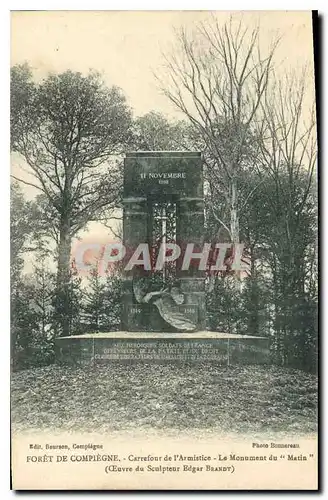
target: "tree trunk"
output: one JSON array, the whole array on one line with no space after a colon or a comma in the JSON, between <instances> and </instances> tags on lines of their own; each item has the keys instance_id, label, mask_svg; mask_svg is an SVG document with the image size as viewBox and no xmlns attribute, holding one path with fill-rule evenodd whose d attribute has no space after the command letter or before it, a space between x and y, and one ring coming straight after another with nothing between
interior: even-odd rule
<instances>
[{"instance_id":1,"label":"tree trunk","mask_svg":"<svg viewBox=\"0 0 328 500\"><path fill-rule=\"evenodd\" d=\"M240 243L239 226L238 202L238 198L237 183L236 178L231 181L230 192L230 226L231 238L233 250L235 256L236 249L235 247ZM235 272L235 284L236 288L240 293L241 289L241 272L237 270Z\"/></svg>"},{"instance_id":2,"label":"tree trunk","mask_svg":"<svg viewBox=\"0 0 328 500\"><path fill-rule=\"evenodd\" d=\"M260 328L259 313L259 299L258 278L256 266L256 262L254 257L253 246L250 253L251 265L251 271L249 279L250 286L248 292L250 296L248 316L248 329L251 335L259 335Z\"/></svg>"},{"instance_id":3,"label":"tree trunk","mask_svg":"<svg viewBox=\"0 0 328 500\"><path fill-rule=\"evenodd\" d=\"M235 179L231 183L230 207L230 228L232 241L233 245L238 244L239 242L239 228L238 205L238 200L237 183Z\"/></svg>"},{"instance_id":4,"label":"tree trunk","mask_svg":"<svg viewBox=\"0 0 328 500\"><path fill-rule=\"evenodd\" d=\"M69 216L66 214L61 217L60 234L58 253L57 285L57 302L56 307L57 321L60 327L60 336L70 336L70 330L70 259L71 245L70 222Z\"/></svg>"}]
</instances>

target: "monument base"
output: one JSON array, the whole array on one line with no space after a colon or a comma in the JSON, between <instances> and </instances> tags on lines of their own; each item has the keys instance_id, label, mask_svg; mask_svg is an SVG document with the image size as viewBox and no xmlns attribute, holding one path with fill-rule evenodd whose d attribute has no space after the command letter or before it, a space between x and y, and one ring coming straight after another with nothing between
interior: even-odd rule
<instances>
[{"instance_id":1,"label":"monument base","mask_svg":"<svg viewBox=\"0 0 328 500\"><path fill-rule=\"evenodd\" d=\"M206 331L189 333L121 332L115 332L87 334L57 338L55 342L57 362L62 364L95 365L117 362L125 363L140 362L173 362L177 363L192 362L210 362L220 365L241 364L263 364L269 362L269 339L264 337L248 336Z\"/></svg>"}]
</instances>

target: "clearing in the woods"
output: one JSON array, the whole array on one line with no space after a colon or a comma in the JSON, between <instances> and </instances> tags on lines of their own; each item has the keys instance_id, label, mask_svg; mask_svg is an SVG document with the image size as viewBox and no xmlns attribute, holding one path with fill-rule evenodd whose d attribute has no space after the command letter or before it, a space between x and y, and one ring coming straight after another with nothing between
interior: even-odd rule
<instances>
[{"instance_id":1,"label":"clearing in the woods","mask_svg":"<svg viewBox=\"0 0 328 500\"><path fill-rule=\"evenodd\" d=\"M14 431L37 430L65 430L69 432L93 432L138 431L211 431L221 433L265 433L304 434L316 432L317 410L317 376L297 370L273 366L237 366L225 367L202 363L192 365L160 364L140 364L131 365L117 364L86 368L51 366L20 371L12 374L12 425Z\"/></svg>"}]
</instances>

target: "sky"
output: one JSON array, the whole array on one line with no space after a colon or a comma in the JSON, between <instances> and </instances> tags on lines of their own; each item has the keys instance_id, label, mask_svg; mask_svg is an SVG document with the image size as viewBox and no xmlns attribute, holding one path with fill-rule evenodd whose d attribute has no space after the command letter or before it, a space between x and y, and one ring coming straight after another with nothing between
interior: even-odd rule
<instances>
[{"instance_id":1,"label":"sky","mask_svg":"<svg viewBox=\"0 0 328 500\"><path fill-rule=\"evenodd\" d=\"M19 11L11 13L11 65L27 62L33 69L35 80L41 80L50 72L62 72L68 69L86 74L91 68L99 71L108 85L116 85L122 88L135 115L141 115L153 110L163 113L169 118L179 118L178 114L165 96L161 94L157 86L154 74L162 74L164 61L162 54L172 50L175 45L175 29L184 26L188 31L192 31L199 21L207 20L212 15L222 24L229 19L231 12L185 11ZM313 52L311 11L247 11L233 15L241 17L244 25L252 28L259 24L261 48L265 53L274 37L282 36L276 55L277 69L281 74L294 68L299 69L306 63L313 64ZM27 179L19 167L25 163L15 153L12 157L12 173ZM95 237L104 235L103 225L93 223L90 228ZM33 198L38 191L33 188L22 185L26 198ZM308 92L310 97L313 93L313 82L310 81Z\"/></svg>"},{"instance_id":2,"label":"sky","mask_svg":"<svg viewBox=\"0 0 328 500\"><path fill-rule=\"evenodd\" d=\"M230 12L185 11L50 11L12 12L11 27L11 64L27 62L33 67L36 79L45 77L50 72L61 72L69 69L86 73L92 68L102 72L106 83L121 86L136 115L144 114L153 109L173 117L177 113L166 98L158 90L154 74L162 71L163 61L162 53L171 50L175 43L174 29L184 26L191 31L200 20L207 20L212 14L222 23L229 18ZM283 71L290 66L295 67L301 65L307 60L312 61L311 12L248 11L242 13L243 23L251 27L259 23L261 44L265 50L273 37L278 34L283 36L276 58Z\"/></svg>"}]
</instances>

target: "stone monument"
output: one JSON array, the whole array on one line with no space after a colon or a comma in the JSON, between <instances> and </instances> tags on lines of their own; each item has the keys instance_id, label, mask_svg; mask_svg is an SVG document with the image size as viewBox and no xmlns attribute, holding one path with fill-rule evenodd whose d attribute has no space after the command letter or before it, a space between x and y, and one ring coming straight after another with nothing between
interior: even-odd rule
<instances>
[{"instance_id":1,"label":"stone monument","mask_svg":"<svg viewBox=\"0 0 328 500\"><path fill-rule=\"evenodd\" d=\"M205 288L205 269L201 258L204 245L204 203L202 157L200 152L146 152L127 153L124 164L123 223L123 241L125 252L123 265L122 302L122 331L76 335L56 339L56 354L58 363L97 364L112 362L213 362L217 364L246 363L264 363L268 361L269 347L267 338L206 331Z\"/></svg>"},{"instance_id":2,"label":"stone monument","mask_svg":"<svg viewBox=\"0 0 328 500\"><path fill-rule=\"evenodd\" d=\"M122 325L123 329L129 331L186 331L205 330L205 292L204 273L198 270L198 265L189 265L188 269L182 270L182 260L180 256L176 261L164 263L161 270L156 270L157 254L174 242L183 254L187 245L193 245L193 253L202 251L204 240L204 213L203 178L201 154L197 152L139 152L126 154L124 180L123 240L129 258L141 242L145 242L150 250L151 270L136 267L124 273Z\"/></svg>"}]
</instances>

